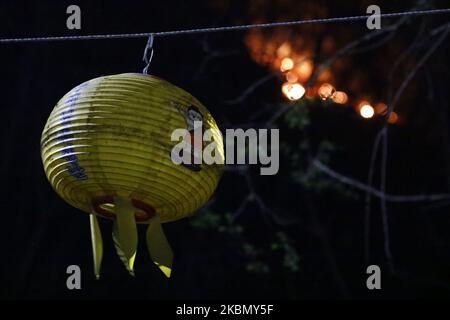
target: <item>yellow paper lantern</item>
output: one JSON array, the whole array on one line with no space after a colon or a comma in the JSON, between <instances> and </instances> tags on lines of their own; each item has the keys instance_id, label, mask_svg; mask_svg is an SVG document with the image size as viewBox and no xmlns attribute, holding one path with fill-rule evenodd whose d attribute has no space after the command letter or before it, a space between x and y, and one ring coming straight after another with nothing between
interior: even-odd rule
<instances>
[{"instance_id":1,"label":"yellow paper lantern","mask_svg":"<svg viewBox=\"0 0 450 320\"><path fill-rule=\"evenodd\" d=\"M141 74L128 73L101 77L86 82L74 88L58 102L49 117L42 134L41 151L44 168L48 179L55 190L66 202L90 215L95 275L99 278L103 249L103 244L96 216L113 219L113 237L117 253L131 274L136 254L137 240L137 224L148 224L147 245L153 262L169 277L171 272L173 255L160 224L191 215L208 200L215 189L222 173L224 156L222 136L211 114L197 99L183 90L157 77ZM171 160L171 151L178 141L171 141L171 134L176 129L184 128L191 134L193 120L202 120L202 130L210 129L221 163L208 164L178 165Z\"/></svg>"}]
</instances>

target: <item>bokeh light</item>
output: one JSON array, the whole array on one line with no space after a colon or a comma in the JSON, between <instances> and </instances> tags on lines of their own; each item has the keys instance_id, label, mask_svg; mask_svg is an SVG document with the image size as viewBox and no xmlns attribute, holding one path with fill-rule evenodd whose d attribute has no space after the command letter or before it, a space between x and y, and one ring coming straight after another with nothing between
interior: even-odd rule
<instances>
[{"instance_id":1,"label":"bokeh light","mask_svg":"<svg viewBox=\"0 0 450 320\"><path fill-rule=\"evenodd\" d=\"M289 71L286 75L286 80L290 83L296 83L299 79L299 78L296 73L295 73L291 71Z\"/></svg>"},{"instance_id":2,"label":"bokeh light","mask_svg":"<svg viewBox=\"0 0 450 320\"><path fill-rule=\"evenodd\" d=\"M375 113L379 115L385 115L387 112L387 105L384 103L377 103L375 106Z\"/></svg>"},{"instance_id":3,"label":"bokeh light","mask_svg":"<svg viewBox=\"0 0 450 320\"><path fill-rule=\"evenodd\" d=\"M284 58L290 55L291 53L291 47L289 43L285 42L278 48L276 52L279 59L280 58Z\"/></svg>"},{"instance_id":4,"label":"bokeh light","mask_svg":"<svg viewBox=\"0 0 450 320\"><path fill-rule=\"evenodd\" d=\"M294 68L294 63L292 59L290 58L283 58L281 62L280 70L283 72L291 70Z\"/></svg>"},{"instance_id":5,"label":"bokeh light","mask_svg":"<svg viewBox=\"0 0 450 320\"><path fill-rule=\"evenodd\" d=\"M348 99L348 97L346 93L342 91L336 91L331 97L334 102L339 104L343 104L347 103Z\"/></svg>"},{"instance_id":6,"label":"bokeh light","mask_svg":"<svg viewBox=\"0 0 450 320\"><path fill-rule=\"evenodd\" d=\"M361 116L364 118L372 118L375 112L374 113L374 108L370 105L368 104L364 104L359 111Z\"/></svg>"},{"instance_id":7,"label":"bokeh light","mask_svg":"<svg viewBox=\"0 0 450 320\"><path fill-rule=\"evenodd\" d=\"M328 83L324 83L319 87L318 92L319 95L322 100L325 100L331 97L335 91L335 89L332 85Z\"/></svg>"},{"instance_id":8,"label":"bokeh light","mask_svg":"<svg viewBox=\"0 0 450 320\"><path fill-rule=\"evenodd\" d=\"M390 117L389 115L388 122L389 124L393 124L397 123L398 119L398 115L397 113L393 111L392 113L391 111Z\"/></svg>"},{"instance_id":9,"label":"bokeh light","mask_svg":"<svg viewBox=\"0 0 450 320\"><path fill-rule=\"evenodd\" d=\"M313 63L312 61L308 59L304 59L296 66L295 70L301 82L302 80L303 82L308 80L312 74L313 70Z\"/></svg>"},{"instance_id":10,"label":"bokeh light","mask_svg":"<svg viewBox=\"0 0 450 320\"><path fill-rule=\"evenodd\" d=\"M293 84L289 83L284 83L282 87L282 91L285 96L290 100L294 101L300 99L305 93L305 88L301 85L297 83Z\"/></svg>"}]
</instances>

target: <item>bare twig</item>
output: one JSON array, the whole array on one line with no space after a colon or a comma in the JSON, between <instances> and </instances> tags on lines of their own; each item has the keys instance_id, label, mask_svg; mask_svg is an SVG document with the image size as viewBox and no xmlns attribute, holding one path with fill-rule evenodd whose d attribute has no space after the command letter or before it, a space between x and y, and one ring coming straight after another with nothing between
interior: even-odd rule
<instances>
[{"instance_id":1,"label":"bare twig","mask_svg":"<svg viewBox=\"0 0 450 320\"><path fill-rule=\"evenodd\" d=\"M212 61L216 59L230 56L238 53L238 50L223 51L223 50L212 49L208 41L208 39L206 35L201 41L202 47L203 50L206 54L200 65L197 69L196 75L194 77L195 80L199 80L205 72L206 68Z\"/></svg>"},{"instance_id":2,"label":"bare twig","mask_svg":"<svg viewBox=\"0 0 450 320\"><path fill-rule=\"evenodd\" d=\"M372 192L366 192L365 203L364 228L364 249L365 261L367 265L369 263L370 253L370 218L371 198ZM381 139L381 130L377 135L373 144L372 149L368 175L368 186L370 189L373 184L373 178L375 169L376 157L380 143Z\"/></svg>"},{"instance_id":3,"label":"bare twig","mask_svg":"<svg viewBox=\"0 0 450 320\"><path fill-rule=\"evenodd\" d=\"M439 39L435 41L435 42L419 61L406 77L403 81L392 100L388 101L388 110L385 124L382 133L382 153L381 170L380 174L381 176L381 185L380 183L381 192L385 193L386 183L387 162L388 152L388 120L390 115L401 96L408 85L417 73L440 45L441 45L446 38L450 30L450 24L447 24L447 28L443 29L445 31ZM395 272L390 243L388 219L387 213L386 198L382 198L380 203L381 207L382 218L384 238L384 243L385 253L391 273Z\"/></svg>"},{"instance_id":4,"label":"bare twig","mask_svg":"<svg viewBox=\"0 0 450 320\"><path fill-rule=\"evenodd\" d=\"M369 41L376 37L389 31L390 32L397 30L398 26L405 20L402 18L395 24L389 27L385 28L365 34L364 36L346 45L342 48L337 51L334 55L330 57L319 65L314 71L307 83L308 88L313 85L322 72L329 68L337 59L345 55L353 53L351 52L360 45Z\"/></svg>"},{"instance_id":5,"label":"bare twig","mask_svg":"<svg viewBox=\"0 0 450 320\"><path fill-rule=\"evenodd\" d=\"M231 105L233 105L241 103L252 93L258 88L262 85L276 76L276 74L272 72L262 77L251 85L241 94L236 98L231 100L225 101L224 104Z\"/></svg>"},{"instance_id":6,"label":"bare twig","mask_svg":"<svg viewBox=\"0 0 450 320\"><path fill-rule=\"evenodd\" d=\"M380 199L383 199L389 202L393 202L397 203L402 202L429 202L446 200L450 200L450 194L446 193L440 194L427 194L405 195L395 195L386 193L374 188L355 179L348 177L337 172L327 166L320 161L316 159L312 162L312 165L322 172L344 184L348 185L356 189L369 193L374 196Z\"/></svg>"},{"instance_id":7,"label":"bare twig","mask_svg":"<svg viewBox=\"0 0 450 320\"><path fill-rule=\"evenodd\" d=\"M442 31L445 31L439 39L435 41L435 42L419 61L406 77L400 86L392 100L388 105L388 113L387 118L388 118L404 91L416 74L435 51L443 42L446 38L450 30L450 24L446 24L446 28L442 29L438 28Z\"/></svg>"},{"instance_id":8,"label":"bare twig","mask_svg":"<svg viewBox=\"0 0 450 320\"><path fill-rule=\"evenodd\" d=\"M391 273L394 274L395 270L391 249L388 218L387 211L386 199L385 197L381 199L380 203L382 219L382 223L384 239L384 249L387 260L388 266ZM386 194L386 177L387 167L388 145L388 131L386 126L381 132L382 155L381 153L382 160L381 165L381 176L380 187L382 194Z\"/></svg>"},{"instance_id":9,"label":"bare twig","mask_svg":"<svg viewBox=\"0 0 450 320\"><path fill-rule=\"evenodd\" d=\"M266 127L271 127L273 123L277 120L289 110L293 107L291 105L285 104L266 122Z\"/></svg>"}]
</instances>

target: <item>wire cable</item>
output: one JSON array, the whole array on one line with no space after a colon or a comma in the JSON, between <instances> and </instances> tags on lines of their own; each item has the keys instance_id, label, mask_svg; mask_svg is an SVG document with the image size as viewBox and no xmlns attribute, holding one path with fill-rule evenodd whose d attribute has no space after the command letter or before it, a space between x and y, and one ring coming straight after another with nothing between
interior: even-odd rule
<instances>
[{"instance_id":1,"label":"wire cable","mask_svg":"<svg viewBox=\"0 0 450 320\"><path fill-rule=\"evenodd\" d=\"M109 34L99 35L62 36L29 37L23 38L8 38L0 39L0 43L42 42L57 41L91 40L110 39L135 38L147 38L153 35L153 37L161 37L182 35L231 31L245 30L255 28L265 28L291 26L298 25L326 23L349 22L361 21L375 15L361 15L357 16L337 17L290 21L284 22L277 22L229 26L203 28L178 30L158 32L136 33ZM450 8L441 9L423 10L380 14L380 18L389 18L407 16L420 16L438 14L450 13Z\"/></svg>"}]
</instances>

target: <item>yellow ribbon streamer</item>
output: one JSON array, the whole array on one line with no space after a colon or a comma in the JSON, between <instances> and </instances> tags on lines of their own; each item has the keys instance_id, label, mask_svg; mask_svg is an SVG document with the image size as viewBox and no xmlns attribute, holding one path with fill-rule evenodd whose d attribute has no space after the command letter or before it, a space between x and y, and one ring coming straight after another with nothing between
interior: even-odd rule
<instances>
[{"instance_id":1,"label":"yellow ribbon streamer","mask_svg":"<svg viewBox=\"0 0 450 320\"><path fill-rule=\"evenodd\" d=\"M98 223L96 215L93 212L90 216L91 239L92 245L93 254L94 268L96 279L100 279L100 274L101 266L103 255L103 243L100 229Z\"/></svg>"},{"instance_id":2,"label":"yellow ribbon streamer","mask_svg":"<svg viewBox=\"0 0 450 320\"><path fill-rule=\"evenodd\" d=\"M170 278L171 274L173 259L173 253L169 243L166 238L159 219L157 216L150 220L146 235L147 245L150 255L153 261L159 268L163 272L166 277Z\"/></svg>"},{"instance_id":3,"label":"yellow ribbon streamer","mask_svg":"<svg viewBox=\"0 0 450 320\"><path fill-rule=\"evenodd\" d=\"M113 228L113 238L117 253L132 276L134 276L133 268L137 249L138 240L136 223L134 214L135 210L130 200L118 197L115 197L115 206L114 208L116 217Z\"/></svg>"}]
</instances>

